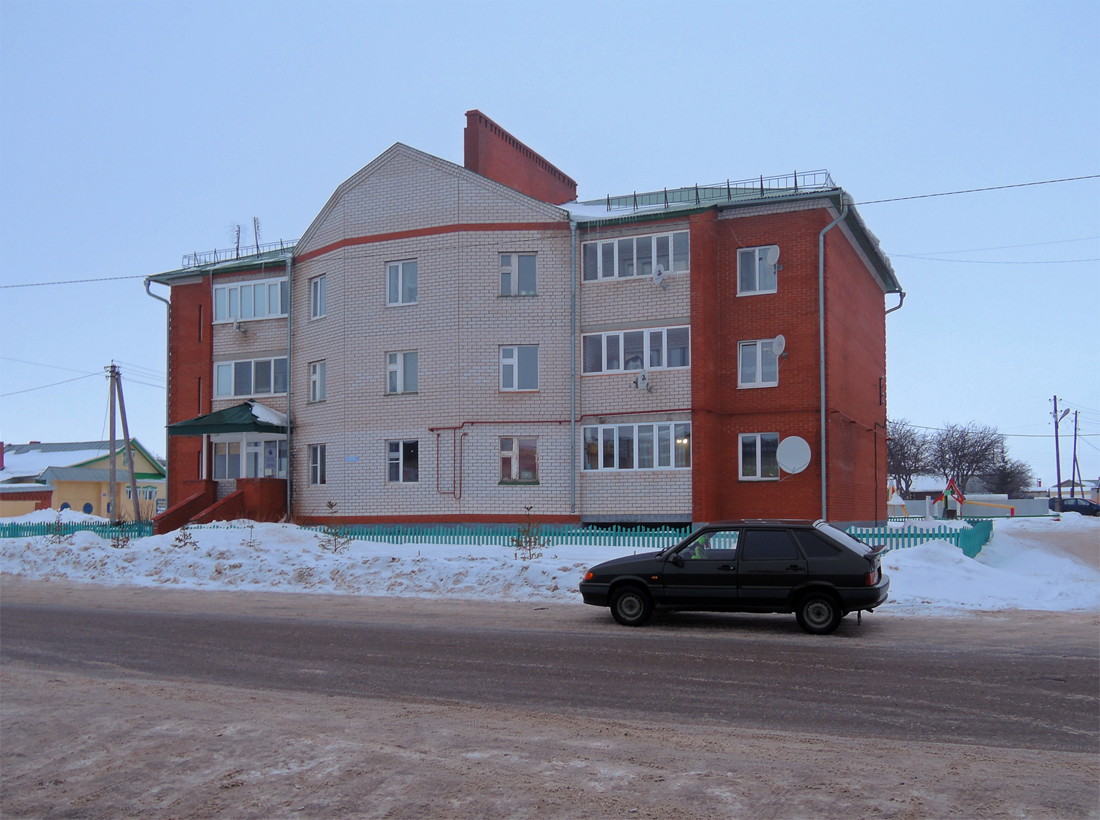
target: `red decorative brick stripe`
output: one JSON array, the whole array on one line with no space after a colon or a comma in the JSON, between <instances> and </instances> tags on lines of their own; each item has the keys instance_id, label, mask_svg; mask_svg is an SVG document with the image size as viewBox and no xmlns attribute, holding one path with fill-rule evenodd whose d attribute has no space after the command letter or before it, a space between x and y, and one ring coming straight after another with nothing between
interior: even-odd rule
<instances>
[{"instance_id":1,"label":"red decorative brick stripe","mask_svg":"<svg viewBox=\"0 0 1100 820\"><path fill-rule=\"evenodd\" d=\"M465 223L437 226L356 237L346 238L296 257L296 262L304 262L336 250L346 247L397 240L462 232L503 232L507 231L554 230L567 231L569 222L534 222L532 223Z\"/></svg>"}]
</instances>

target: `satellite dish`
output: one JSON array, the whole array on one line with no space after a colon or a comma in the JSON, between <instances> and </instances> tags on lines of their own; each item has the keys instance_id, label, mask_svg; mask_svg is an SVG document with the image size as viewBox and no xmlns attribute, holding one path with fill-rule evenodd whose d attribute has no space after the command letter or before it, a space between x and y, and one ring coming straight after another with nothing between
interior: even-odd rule
<instances>
[{"instance_id":1,"label":"satellite dish","mask_svg":"<svg viewBox=\"0 0 1100 820\"><path fill-rule=\"evenodd\" d=\"M766 248L764 252L764 261L767 265L772 266L777 265L780 253L778 246L773 245Z\"/></svg>"},{"instance_id":2,"label":"satellite dish","mask_svg":"<svg viewBox=\"0 0 1100 820\"><path fill-rule=\"evenodd\" d=\"M667 287L666 276L663 266L658 265L654 274L653 280L655 285L663 288Z\"/></svg>"},{"instance_id":3,"label":"satellite dish","mask_svg":"<svg viewBox=\"0 0 1100 820\"><path fill-rule=\"evenodd\" d=\"M790 436L782 440L778 446L776 454L779 467L784 471L792 474L802 472L809 464L811 457L811 450L806 440L798 436Z\"/></svg>"},{"instance_id":4,"label":"satellite dish","mask_svg":"<svg viewBox=\"0 0 1100 820\"><path fill-rule=\"evenodd\" d=\"M772 342L772 351L774 355L778 356L782 355L785 350L786 342L784 335L780 334L775 337Z\"/></svg>"}]
</instances>

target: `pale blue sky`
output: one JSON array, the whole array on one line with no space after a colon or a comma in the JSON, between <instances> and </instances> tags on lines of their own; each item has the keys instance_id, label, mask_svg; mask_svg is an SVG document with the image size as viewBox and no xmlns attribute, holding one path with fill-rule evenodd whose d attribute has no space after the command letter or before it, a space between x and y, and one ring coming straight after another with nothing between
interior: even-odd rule
<instances>
[{"instance_id":1,"label":"pale blue sky","mask_svg":"<svg viewBox=\"0 0 1100 820\"><path fill-rule=\"evenodd\" d=\"M1100 4L1093 2L578 2L132 2L0 0L0 285L146 275L179 267L182 253L232 246L232 226L260 217L263 241L297 239L339 183L397 141L461 164L464 111L477 107L577 180L582 198L823 168L859 202L1100 174ZM1010 455L1030 463L1046 485L1054 480L1053 442L1051 436L1051 396L1081 411L1080 465L1086 478L1100 475L1100 362L1096 330L1100 289L1100 178L1072 182L860 206L860 211L889 254L908 297L903 309L888 316L889 412L926 427L977 421L1009 433ZM107 384L96 374L113 359L121 362L132 431L154 452L164 453L164 305L145 296L140 279L0 290L0 429L4 442L106 438Z\"/></svg>"}]
</instances>

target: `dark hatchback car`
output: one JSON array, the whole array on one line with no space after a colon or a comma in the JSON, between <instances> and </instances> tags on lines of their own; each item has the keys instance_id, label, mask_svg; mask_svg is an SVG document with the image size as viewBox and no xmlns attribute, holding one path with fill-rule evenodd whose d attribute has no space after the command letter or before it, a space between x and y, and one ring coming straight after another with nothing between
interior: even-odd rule
<instances>
[{"instance_id":1,"label":"dark hatchback car","mask_svg":"<svg viewBox=\"0 0 1100 820\"><path fill-rule=\"evenodd\" d=\"M1090 516L1096 516L1100 515L1100 507L1097 503L1087 499L1078 497L1063 497L1062 499L1051 498L1047 505L1051 511L1058 512L1058 505L1061 504L1061 511L1066 512L1077 512L1083 515Z\"/></svg>"},{"instance_id":2,"label":"dark hatchback car","mask_svg":"<svg viewBox=\"0 0 1100 820\"><path fill-rule=\"evenodd\" d=\"M758 612L794 612L800 626L809 633L826 634L835 630L846 613L874 610L888 599L889 581L879 566L883 547L872 547L823 522L745 521L705 525L678 544L661 551L617 558L590 568L579 587L585 604L610 607L614 618L622 625L639 626L647 622L656 608L690 611Z\"/></svg>"}]
</instances>

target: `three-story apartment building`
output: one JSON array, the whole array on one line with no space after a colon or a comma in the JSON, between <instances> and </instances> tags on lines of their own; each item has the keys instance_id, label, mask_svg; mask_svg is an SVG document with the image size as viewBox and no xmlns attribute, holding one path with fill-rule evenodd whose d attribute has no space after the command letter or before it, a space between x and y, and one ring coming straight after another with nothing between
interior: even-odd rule
<instances>
[{"instance_id":1,"label":"three-story apartment building","mask_svg":"<svg viewBox=\"0 0 1100 820\"><path fill-rule=\"evenodd\" d=\"M902 293L890 265L844 193L823 172L577 202L574 181L476 110L467 113L463 167L397 143L338 187L298 242L241 258L197 257L151 281L169 285L169 509L164 522L243 515L354 522L519 520L527 511L543 522L685 522L750 517L829 518L865 522L885 517L885 293Z\"/></svg>"}]
</instances>

